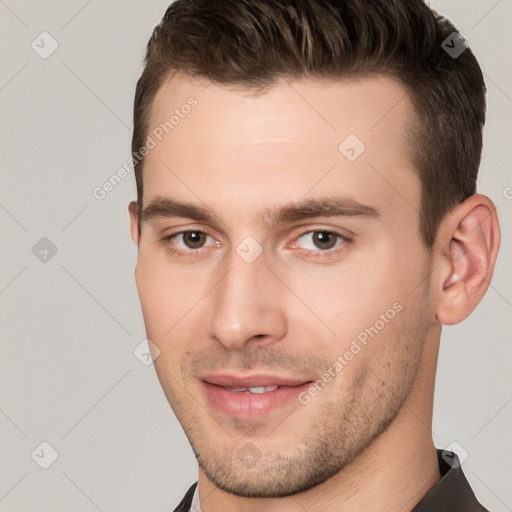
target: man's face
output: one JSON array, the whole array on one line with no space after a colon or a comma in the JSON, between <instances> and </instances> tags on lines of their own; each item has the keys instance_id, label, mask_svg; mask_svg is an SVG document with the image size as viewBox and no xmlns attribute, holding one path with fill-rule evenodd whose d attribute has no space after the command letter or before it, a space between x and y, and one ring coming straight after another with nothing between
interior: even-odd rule
<instances>
[{"instance_id":1,"label":"man's face","mask_svg":"<svg viewBox=\"0 0 512 512\"><path fill-rule=\"evenodd\" d=\"M260 96L178 76L164 85L156 97L148 133L157 144L145 158L142 224L136 278L148 337L160 352L153 363L169 402L189 438L203 472L219 487L242 496L282 496L310 488L338 472L372 443L397 416L416 380L424 342L434 331L435 312L428 279L430 259L419 233L420 184L404 139L411 106L403 88L391 79L379 77L333 83L309 80L281 82ZM176 116L166 134L161 125ZM136 217L132 214L132 233L136 241Z\"/></svg>"}]
</instances>

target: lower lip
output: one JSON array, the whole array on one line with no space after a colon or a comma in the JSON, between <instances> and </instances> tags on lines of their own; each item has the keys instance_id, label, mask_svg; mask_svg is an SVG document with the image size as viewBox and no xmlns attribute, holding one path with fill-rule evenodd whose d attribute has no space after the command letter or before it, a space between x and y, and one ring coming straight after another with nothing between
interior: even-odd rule
<instances>
[{"instance_id":1,"label":"lower lip","mask_svg":"<svg viewBox=\"0 0 512 512\"><path fill-rule=\"evenodd\" d=\"M311 381L298 386L287 386L281 387L275 390L262 393L238 392L231 391L221 386L202 381L203 388L210 403L218 410L226 415L236 417L242 419L250 419L264 416L277 409L293 402L300 403L298 399L299 393L306 391L311 385Z\"/></svg>"}]
</instances>

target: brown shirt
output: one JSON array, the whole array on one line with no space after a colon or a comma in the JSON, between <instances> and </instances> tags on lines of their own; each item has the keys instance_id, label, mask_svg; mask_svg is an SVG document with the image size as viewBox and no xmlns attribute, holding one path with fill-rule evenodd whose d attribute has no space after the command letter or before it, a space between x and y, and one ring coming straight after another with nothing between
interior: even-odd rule
<instances>
[{"instance_id":1,"label":"brown shirt","mask_svg":"<svg viewBox=\"0 0 512 512\"><path fill-rule=\"evenodd\" d=\"M438 462L442 478L421 500L410 512L488 512L477 500L462 470L458 456L454 453L449 451L437 450ZM193 497L197 486L197 482L190 487L183 500L173 512L190 512Z\"/></svg>"}]
</instances>

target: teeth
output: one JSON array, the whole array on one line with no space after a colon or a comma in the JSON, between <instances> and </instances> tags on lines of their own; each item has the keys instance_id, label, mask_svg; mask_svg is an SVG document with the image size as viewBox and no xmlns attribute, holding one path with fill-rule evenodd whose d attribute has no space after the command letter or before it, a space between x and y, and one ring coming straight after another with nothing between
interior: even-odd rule
<instances>
[{"instance_id":1,"label":"teeth","mask_svg":"<svg viewBox=\"0 0 512 512\"><path fill-rule=\"evenodd\" d=\"M232 388L227 387L224 389L227 389L233 392L243 392L248 391L251 393L255 393L257 394L276 390L280 386L269 386L265 387L252 387L246 388L248 387Z\"/></svg>"},{"instance_id":2,"label":"teeth","mask_svg":"<svg viewBox=\"0 0 512 512\"><path fill-rule=\"evenodd\" d=\"M278 386L270 386L266 387L251 387L247 389L252 393L262 393L275 390L278 389Z\"/></svg>"}]
</instances>

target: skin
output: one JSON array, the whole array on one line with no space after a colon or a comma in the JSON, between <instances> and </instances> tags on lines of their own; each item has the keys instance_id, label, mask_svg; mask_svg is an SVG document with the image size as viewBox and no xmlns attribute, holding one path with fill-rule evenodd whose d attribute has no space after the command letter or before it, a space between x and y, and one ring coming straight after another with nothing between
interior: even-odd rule
<instances>
[{"instance_id":1,"label":"skin","mask_svg":"<svg viewBox=\"0 0 512 512\"><path fill-rule=\"evenodd\" d=\"M138 204L130 203L131 235L138 248L136 279L148 338L154 343L155 370L168 400L189 439L199 463L199 489L202 511L371 511L410 510L440 479L431 427L435 373L442 324L459 323L473 310L487 289L499 245L499 230L494 206L488 198L476 194L452 210L443 220L433 250L426 249L419 231L420 183L405 136L412 109L404 88L390 78L379 76L335 82L307 79L291 82L282 79L262 95L177 75L162 86L154 102L149 133L193 95L199 104L145 157L143 209L160 196L211 210L214 218L204 222L185 216L158 216L142 220L140 237ZM401 309L306 405L295 400L261 417L242 419L222 414L209 403L202 392L201 377L211 371L274 373L316 381L350 348L353 340L397 303ZM273 224L264 211L310 200L341 199L370 207L379 215L316 216ZM352 163L339 150L338 145L352 132L367 146ZM237 252L238 245L250 235L262 249L261 255L249 264ZM178 235L183 230L207 233L204 238ZM334 247L317 244L319 231Z\"/></svg>"}]
</instances>

